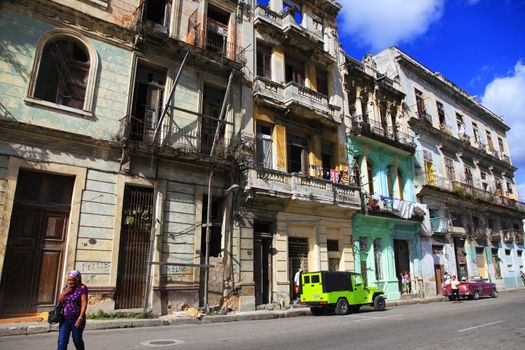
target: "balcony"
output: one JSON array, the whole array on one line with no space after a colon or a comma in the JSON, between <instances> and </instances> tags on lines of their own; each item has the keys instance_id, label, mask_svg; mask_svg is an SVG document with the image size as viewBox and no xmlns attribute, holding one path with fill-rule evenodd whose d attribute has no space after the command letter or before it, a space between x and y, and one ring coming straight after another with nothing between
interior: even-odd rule
<instances>
[{"instance_id":1,"label":"balcony","mask_svg":"<svg viewBox=\"0 0 525 350\"><path fill-rule=\"evenodd\" d=\"M515 234L515 243L518 244L524 244L524 234L522 232L516 231Z\"/></svg>"},{"instance_id":2,"label":"balcony","mask_svg":"<svg viewBox=\"0 0 525 350\"><path fill-rule=\"evenodd\" d=\"M443 177L439 177L434 174L424 174L423 185L436 188L450 192L461 198L468 199L474 199L482 201L492 205L496 205L505 207L525 213L525 203L506 197L501 194L487 191L459 181L453 180Z\"/></svg>"},{"instance_id":3,"label":"balcony","mask_svg":"<svg viewBox=\"0 0 525 350\"><path fill-rule=\"evenodd\" d=\"M512 230L503 230L503 241L508 244L515 242L514 241L514 231Z\"/></svg>"},{"instance_id":4,"label":"balcony","mask_svg":"<svg viewBox=\"0 0 525 350\"><path fill-rule=\"evenodd\" d=\"M499 243L501 240L501 236L499 230L491 229L489 229L489 238L491 242L495 243Z\"/></svg>"},{"instance_id":5,"label":"balcony","mask_svg":"<svg viewBox=\"0 0 525 350\"><path fill-rule=\"evenodd\" d=\"M246 188L256 192L254 193L277 198L282 198L294 200L314 202L329 205L359 209L361 205L359 191L356 185L352 183L346 184L334 183L330 181L296 173L288 173L276 170L258 167L249 169L247 178L248 182Z\"/></svg>"},{"instance_id":6,"label":"balcony","mask_svg":"<svg viewBox=\"0 0 525 350\"><path fill-rule=\"evenodd\" d=\"M447 134L447 135L452 136L452 130L451 126L445 123L441 123L440 126L440 130Z\"/></svg>"},{"instance_id":7,"label":"balcony","mask_svg":"<svg viewBox=\"0 0 525 350\"><path fill-rule=\"evenodd\" d=\"M284 102L287 107L295 107L299 109L305 109L319 112L323 114L331 114L332 109L328 102L328 96L313 90L295 82L289 82L284 87Z\"/></svg>"},{"instance_id":8,"label":"balcony","mask_svg":"<svg viewBox=\"0 0 525 350\"><path fill-rule=\"evenodd\" d=\"M117 137L121 143L138 148L148 149L152 148L161 149L167 152L173 152L177 155L182 156L190 156L209 157L213 143L217 130L217 121L212 119L208 120L203 116L195 119L193 123L187 123L187 126L178 126L173 124L169 128L167 124L159 128L157 135L155 137L155 126L149 123L130 115L120 119L120 129ZM218 133L213 156L220 159L245 158L251 156L251 152L246 152L246 147L251 148L252 146L248 139L235 137L229 125L225 125L219 129Z\"/></svg>"},{"instance_id":9,"label":"balcony","mask_svg":"<svg viewBox=\"0 0 525 350\"><path fill-rule=\"evenodd\" d=\"M380 196L377 198L373 197L368 197L366 201L365 210L367 214L372 215L376 215L380 216L387 215L393 215L405 219L413 219L417 217L421 217L421 213L418 208L416 211L416 203L408 201L398 200L390 197Z\"/></svg>"},{"instance_id":10,"label":"balcony","mask_svg":"<svg viewBox=\"0 0 525 350\"><path fill-rule=\"evenodd\" d=\"M431 228L434 234L441 235L443 235L449 232L449 219L447 218L430 218Z\"/></svg>"},{"instance_id":11,"label":"balcony","mask_svg":"<svg viewBox=\"0 0 525 350\"><path fill-rule=\"evenodd\" d=\"M486 243L488 238L488 231L486 228L482 228L478 227L479 228L475 228L472 232L472 238L481 243L481 242Z\"/></svg>"},{"instance_id":12,"label":"balcony","mask_svg":"<svg viewBox=\"0 0 525 350\"><path fill-rule=\"evenodd\" d=\"M407 133L398 130L389 126L384 126L380 123L376 121L359 117L352 117L352 133L355 135L362 135L379 141L385 143L390 144L403 149L414 154L416 146L413 137Z\"/></svg>"},{"instance_id":13,"label":"balcony","mask_svg":"<svg viewBox=\"0 0 525 350\"><path fill-rule=\"evenodd\" d=\"M270 33L279 34L282 32L282 14L271 10L267 7L261 5L257 5L255 9L254 24L255 27L260 30L264 30Z\"/></svg>"}]
</instances>

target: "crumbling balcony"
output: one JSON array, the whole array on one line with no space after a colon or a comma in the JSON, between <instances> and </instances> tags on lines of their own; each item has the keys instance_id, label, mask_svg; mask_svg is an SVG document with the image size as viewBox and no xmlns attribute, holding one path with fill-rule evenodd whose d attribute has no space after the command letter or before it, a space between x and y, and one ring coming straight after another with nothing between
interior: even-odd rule
<instances>
[{"instance_id":1,"label":"crumbling balcony","mask_svg":"<svg viewBox=\"0 0 525 350\"><path fill-rule=\"evenodd\" d=\"M167 124L160 126L156 134L156 126L149 122L142 120L131 115L128 115L120 120L120 128L118 136L119 141L123 144L137 148L148 149L154 148L159 150L173 153L182 156L196 156L203 157L210 156L211 150L215 139L215 145L213 156L219 159L231 159L247 152L242 152L243 143L240 138L233 135L231 126L224 122L222 126L217 129L217 121L212 118L209 120L203 116L199 117L183 126L184 123L174 123L170 126Z\"/></svg>"},{"instance_id":2,"label":"crumbling balcony","mask_svg":"<svg viewBox=\"0 0 525 350\"><path fill-rule=\"evenodd\" d=\"M357 136L362 135L374 139L383 143L394 145L411 153L414 153L416 146L414 142L414 138L408 134L390 126L384 126L380 123L374 120L371 120L367 118L357 117L352 117L352 133Z\"/></svg>"},{"instance_id":3,"label":"crumbling balcony","mask_svg":"<svg viewBox=\"0 0 525 350\"><path fill-rule=\"evenodd\" d=\"M323 114L331 114L331 108L328 102L328 96L308 88L300 84L293 82L289 82L284 87L284 101L286 106L291 108L306 109L312 111L317 111Z\"/></svg>"},{"instance_id":4,"label":"crumbling balcony","mask_svg":"<svg viewBox=\"0 0 525 350\"><path fill-rule=\"evenodd\" d=\"M276 170L257 167L248 169L248 181L246 189L257 195L261 195L285 199L301 201L307 201L321 204L352 208L356 209L360 209L360 197L358 187L353 183L344 184L342 183L334 183L330 181L298 173L288 173Z\"/></svg>"}]
</instances>

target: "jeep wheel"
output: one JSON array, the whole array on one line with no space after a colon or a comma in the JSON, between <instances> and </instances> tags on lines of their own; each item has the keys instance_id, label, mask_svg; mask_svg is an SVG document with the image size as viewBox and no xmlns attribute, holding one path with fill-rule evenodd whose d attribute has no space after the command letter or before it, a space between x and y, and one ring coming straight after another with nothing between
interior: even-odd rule
<instances>
[{"instance_id":1,"label":"jeep wheel","mask_svg":"<svg viewBox=\"0 0 525 350\"><path fill-rule=\"evenodd\" d=\"M496 298L498 297L498 293L496 289L494 288L491 292L491 296L492 298Z\"/></svg>"},{"instance_id":2,"label":"jeep wheel","mask_svg":"<svg viewBox=\"0 0 525 350\"><path fill-rule=\"evenodd\" d=\"M335 314L338 315L345 315L349 313L349 305L346 299L344 298L342 298L338 300L338 301L335 308Z\"/></svg>"},{"instance_id":3,"label":"jeep wheel","mask_svg":"<svg viewBox=\"0 0 525 350\"><path fill-rule=\"evenodd\" d=\"M310 310L313 316L319 316L323 314L325 310L321 307L311 307Z\"/></svg>"},{"instance_id":4,"label":"jeep wheel","mask_svg":"<svg viewBox=\"0 0 525 350\"><path fill-rule=\"evenodd\" d=\"M384 296L379 295L374 298L374 300L373 305L375 310L378 311L383 311L385 308L385 301L383 297Z\"/></svg>"}]
</instances>

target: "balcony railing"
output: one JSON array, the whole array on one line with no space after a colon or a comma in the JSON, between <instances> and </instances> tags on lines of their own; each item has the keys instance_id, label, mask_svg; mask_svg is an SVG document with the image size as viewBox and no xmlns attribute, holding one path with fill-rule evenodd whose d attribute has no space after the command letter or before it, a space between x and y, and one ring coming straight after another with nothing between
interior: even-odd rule
<instances>
[{"instance_id":1,"label":"balcony railing","mask_svg":"<svg viewBox=\"0 0 525 350\"><path fill-rule=\"evenodd\" d=\"M439 177L434 174L425 173L423 179L424 185L435 187L451 192L462 198L473 199L477 199L486 202L490 204L503 206L525 212L525 203L506 197L501 194L483 190L472 185L442 177Z\"/></svg>"},{"instance_id":2,"label":"balcony railing","mask_svg":"<svg viewBox=\"0 0 525 350\"><path fill-rule=\"evenodd\" d=\"M506 243L513 243L514 241L514 232L511 230L504 230L503 233L503 241Z\"/></svg>"},{"instance_id":3,"label":"balcony railing","mask_svg":"<svg viewBox=\"0 0 525 350\"><path fill-rule=\"evenodd\" d=\"M331 111L327 96L323 94L308 88L300 84L293 82L288 82L284 87L284 100L287 105L293 104L293 103L304 106L308 108L320 111L326 113L330 113Z\"/></svg>"},{"instance_id":4,"label":"balcony railing","mask_svg":"<svg viewBox=\"0 0 525 350\"><path fill-rule=\"evenodd\" d=\"M501 235L499 231L500 230L490 229L489 230L489 238L492 242L497 243L501 241Z\"/></svg>"},{"instance_id":5,"label":"balcony railing","mask_svg":"<svg viewBox=\"0 0 525 350\"><path fill-rule=\"evenodd\" d=\"M405 219L411 219L415 216L419 214L415 209L416 207L415 203L410 201L398 200L390 197L380 196L377 198L373 197L367 197L365 205L366 210L368 214L379 214L383 213L392 214Z\"/></svg>"},{"instance_id":6,"label":"balcony railing","mask_svg":"<svg viewBox=\"0 0 525 350\"><path fill-rule=\"evenodd\" d=\"M130 115L120 119L120 127L118 138L121 142L126 143L130 142L148 147L152 147L157 148L163 146L168 149L175 150L180 154L188 154L209 156L217 130L217 121L213 119L208 120L203 116L195 119L193 123L188 123L187 126L165 125L160 127L157 135L155 137L155 126L148 122ZM248 158L252 157L253 141L248 140L250 138L234 136L230 125L223 125L219 130L213 156L225 159L234 158L242 158L246 161L250 161Z\"/></svg>"},{"instance_id":7,"label":"balcony railing","mask_svg":"<svg viewBox=\"0 0 525 350\"><path fill-rule=\"evenodd\" d=\"M412 136L407 133L398 130L390 126L384 126L380 123L374 120L366 119L361 118L363 117L353 117L352 120L352 125L353 129L359 133L366 134L370 133L381 137L389 140L396 141L402 144L411 146L415 148L414 139Z\"/></svg>"},{"instance_id":8,"label":"balcony railing","mask_svg":"<svg viewBox=\"0 0 525 350\"><path fill-rule=\"evenodd\" d=\"M359 191L353 180L347 184L338 183L298 173L288 173L276 170L258 167L248 169L248 188L260 193L264 193L269 196L288 198L294 200L312 201L330 205L360 208L360 198Z\"/></svg>"}]
</instances>

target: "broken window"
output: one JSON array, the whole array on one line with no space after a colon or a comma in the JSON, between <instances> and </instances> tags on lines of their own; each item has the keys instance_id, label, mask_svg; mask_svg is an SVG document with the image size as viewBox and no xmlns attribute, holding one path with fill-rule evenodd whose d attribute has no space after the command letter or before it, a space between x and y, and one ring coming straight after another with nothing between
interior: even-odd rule
<instances>
[{"instance_id":1,"label":"broken window","mask_svg":"<svg viewBox=\"0 0 525 350\"><path fill-rule=\"evenodd\" d=\"M322 161L323 173L322 175L324 179L329 180L333 177L331 172L334 168L333 144L323 143L321 148L321 155Z\"/></svg>"},{"instance_id":2,"label":"broken window","mask_svg":"<svg viewBox=\"0 0 525 350\"><path fill-rule=\"evenodd\" d=\"M222 249L222 235L221 231L223 210L222 206L223 200L222 198L213 198L212 201L210 221L211 226L209 246L210 247L209 256L212 257L219 257ZM202 220L203 226L201 232L201 255L205 257L206 251L206 227L204 226L207 222L208 198L207 194L203 195L202 208Z\"/></svg>"},{"instance_id":3,"label":"broken window","mask_svg":"<svg viewBox=\"0 0 525 350\"><path fill-rule=\"evenodd\" d=\"M259 124L257 126L256 140L257 139L256 149L257 155L257 163L258 165L268 169L273 169L273 163L272 150L273 146L272 137L272 128L273 127Z\"/></svg>"},{"instance_id":4,"label":"broken window","mask_svg":"<svg viewBox=\"0 0 525 350\"><path fill-rule=\"evenodd\" d=\"M147 0L145 5L144 16L145 20L152 22L159 25L163 27L169 27L169 22L171 11L171 0Z\"/></svg>"},{"instance_id":5,"label":"broken window","mask_svg":"<svg viewBox=\"0 0 525 350\"><path fill-rule=\"evenodd\" d=\"M325 71L317 70L317 74L316 78L317 82L317 91L325 95L328 95L328 79L327 72Z\"/></svg>"},{"instance_id":6,"label":"broken window","mask_svg":"<svg viewBox=\"0 0 525 350\"><path fill-rule=\"evenodd\" d=\"M455 180L455 176L454 161L450 158L446 157L445 160L445 164L446 172L448 179L453 181Z\"/></svg>"},{"instance_id":7,"label":"broken window","mask_svg":"<svg viewBox=\"0 0 525 350\"><path fill-rule=\"evenodd\" d=\"M261 44L257 43L257 75L270 79L272 78L271 64L271 60L272 50L271 48Z\"/></svg>"},{"instance_id":8,"label":"broken window","mask_svg":"<svg viewBox=\"0 0 525 350\"><path fill-rule=\"evenodd\" d=\"M305 72L304 63L300 62L286 56L285 61L285 75L287 83L294 82L304 86L305 76Z\"/></svg>"},{"instance_id":9,"label":"broken window","mask_svg":"<svg viewBox=\"0 0 525 350\"><path fill-rule=\"evenodd\" d=\"M444 108L443 104L437 100L436 105L438 113L439 121L440 125L446 125L446 120Z\"/></svg>"},{"instance_id":10,"label":"broken window","mask_svg":"<svg viewBox=\"0 0 525 350\"><path fill-rule=\"evenodd\" d=\"M492 139L491 132L488 130L486 130L487 145L490 153L494 151L494 147Z\"/></svg>"},{"instance_id":11,"label":"broken window","mask_svg":"<svg viewBox=\"0 0 525 350\"><path fill-rule=\"evenodd\" d=\"M288 153L287 155L288 161L288 173L294 173L298 172L308 174L308 144L306 138L300 136L292 135L288 135L287 139L288 145L287 149Z\"/></svg>"},{"instance_id":12,"label":"broken window","mask_svg":"<svg viewBox=\"0 0 525 350\"><path fill-rule=\"evenodd\" d=\"M219 52L226 53L227 48L228 36L228 26L230 14L208 3L207 16L206 39L206 48Z\"/></svg>"},{"instance_id":13,"label":"broken window","mask_svg":"<svg viewBox=\"0 0 525 350\"><path fill-rule=\"evenodd\" d=\"M415 93L417 110L419 117L426 117L426 110L424 101L423 94L420 90L416 89L415 88Z\"/></svg>"},{"instance_id":14,"label":"broken window","mask_svg":"<svg viewBox=\"0 0 525 350\"><path fill-rule=\"evenodd\" d=\"M214 87L205 83L203 93L203 99L202 112L204 115L201 121L201 142L200 140L201 148L201 153L210 155L210 153L217 129L219 119L222 106L225 96L225 89ZM219 138L217 141L218 145L224 141L224 123L221 123L221 127L219 130Z\"/></svg>"},{"instance_id":15,"label":"broken window","mask_svg":"<svg viewBox=\"0 0 525 350\"><path fill-rule=\"evenodd\" d=\"M132 116L131 123L130 138L141 141L155 128L160 118L162 110L163 96L166 78L166 70L158 69L139 63L137 67L133 97Z\"/></svg>"},{"instance_id":16,"label":"broken window","mask_svg":"<svg viewBox=\"0 0 525 350\"><path fill-rule=\"evenodd\" d=\"M458 130L458 133L460 136L465 134L465 125L463 120L463 116L461 114L457 113L456 114L456 122Z\"/></svg>"},{"instance_id":17,"label":"broken window","mask_svg":"<svg viewBox=\"0 0 525 350\"><path fill-rule=\"evenodd\" d=\"M90 67L90 62L88 50L79 42L74 39L61 39L49 42L43 48L33 97L61 105L79 109L84 109L84 103L86 96L86 90Z\"/></svg>"}]
</instances>

